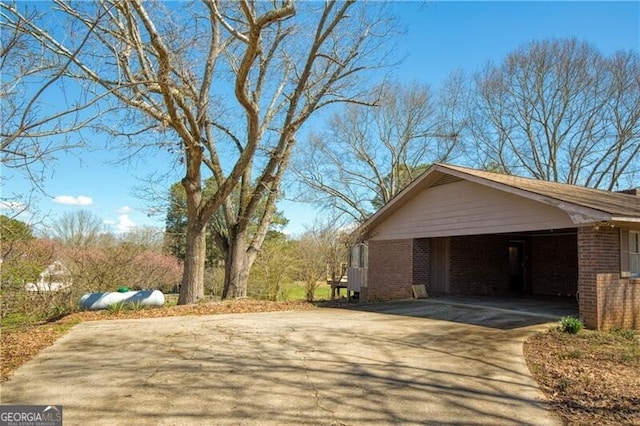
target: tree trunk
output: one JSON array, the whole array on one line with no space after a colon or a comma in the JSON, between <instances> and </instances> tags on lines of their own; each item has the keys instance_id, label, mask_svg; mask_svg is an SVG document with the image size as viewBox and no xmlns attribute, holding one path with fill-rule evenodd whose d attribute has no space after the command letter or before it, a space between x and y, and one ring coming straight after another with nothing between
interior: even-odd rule
<instances>
[{"instance_id":1,"label":"tree trunk","mask_svg":"<svg viewBox=\"0 0 640 426\"><path fill-rule=\"evenodd\" d=\"M307 302L313 302L314 300L314 298L315 288L311 287L313 288L307 288L306 293L306 298Z\"/></svg>"},{"instance_id":2,"label":"tree trunk","mask_svg":"<svg viewBox=\"0 0 640 426\"><path fill-rule=\"evenodd\" d=\"M235 299L247 297L248 278L249 272L249 265L247 251L246 235L243 233L234 236L236 238L230 238L230 243L225 262L225 280L222 299Z\"/></svg>"},{"instance_id":3,"label":"tree trunk","mask_svg":"<svg viewBox=\"0 0 640 426\"><path fill-rule=\"evenodd\" d=\"M257 254L248 248L246 231L238 233L230 233L229 237L229 247L225 257L225 279L222 299L231 299L246 298L248 285L249 273L254 262Z\"/></svg>"},{"instance_id":4,"label":"tree trunk","mask_svg":"<svg viewBox=\"0 0 640 426\"><path fill-rule=\"evenodd\" d=\"M192 304L197 302L204 297L204 273L206 250L206 224L192 223L196 221L189 221L186 238L186 252L184 266L184 270L178 303L179 305Z\"/></svg>"}]
</instances>

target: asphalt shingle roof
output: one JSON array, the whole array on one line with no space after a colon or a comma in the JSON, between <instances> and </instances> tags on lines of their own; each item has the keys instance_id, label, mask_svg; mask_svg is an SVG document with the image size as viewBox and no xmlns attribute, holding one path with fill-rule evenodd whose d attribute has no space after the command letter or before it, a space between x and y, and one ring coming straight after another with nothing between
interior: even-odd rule
<instances>
[{"instance_id":1,"label":"asphalt shingle roof","mask_svg":"<svg viewBox=\"0 0 640 426\"><path fill-rule=\"evenodd\" d=\"M542 196L552 198L559 201L604 212L613 216L630 217L640 217L640 196L619 193L560 183L503 174L444 164L436 164L435 170L443 171L450 170L455 172L513 188L522 190Z\"/></svg>"}]
</instances>

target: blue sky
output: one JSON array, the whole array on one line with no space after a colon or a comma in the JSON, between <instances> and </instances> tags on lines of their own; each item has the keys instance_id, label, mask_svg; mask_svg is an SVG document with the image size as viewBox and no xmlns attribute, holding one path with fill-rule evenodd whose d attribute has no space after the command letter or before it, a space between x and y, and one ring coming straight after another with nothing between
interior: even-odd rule
<instances>
[{"instance_id":1,"label":"blue sky","mask_svg":"<svg viewBox=\"0 0 640 426\"><path fill-rule=\"evenodd\" d=\"M406 53L406 58L393 72L398 80L415 80L437 87L455 68L474 73L488 61L500 62L506 54L533 40L572 37L590 42L606 55L618 50L640 50L640 2L573 2L451 2L394 2L393 8L401 24L408 30L399 44L400 51ZM125 232L135 226L163 226L163 216L148 216L149 204L139 198L133 188L143 186L142 180L166 167L166 158L160 153L155 153L142 162L118 165L112 163L119 158L117 152L97 149L90 152L77 151L59 157L53 169L48 170L44 188L47 194L39 196L33 208L37 220L51 221L64 212L80 208L86 209L101 217L113 232ZM279 204L289 221L287 232L297 234L313 223L316 212L310 205L286 201ZM28 183L12 176L9 170L3 170L3 198L28 191ZM29 216L22 215L23 220L29 220Z\"/></svg>"}]
</instances>

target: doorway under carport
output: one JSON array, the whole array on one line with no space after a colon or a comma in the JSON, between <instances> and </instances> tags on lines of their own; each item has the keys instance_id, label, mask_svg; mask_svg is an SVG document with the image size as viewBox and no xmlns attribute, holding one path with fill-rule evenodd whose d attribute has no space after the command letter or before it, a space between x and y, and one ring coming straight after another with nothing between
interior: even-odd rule
<instances>
[{"instance_id":1,"label":"doorway under carport","mask_svg":"<svg viewBox=\"0 0 640 426\"><path fill-rule=\"evenodd\" d=\"M575 301L578 288L578 261L577 228L569 228L557 230L496 234L457 236L417 239L413 240L413 284L424 284L429 295L508 296L514 297L547 296L566 298Z\"/></svg>"}]
</instances>

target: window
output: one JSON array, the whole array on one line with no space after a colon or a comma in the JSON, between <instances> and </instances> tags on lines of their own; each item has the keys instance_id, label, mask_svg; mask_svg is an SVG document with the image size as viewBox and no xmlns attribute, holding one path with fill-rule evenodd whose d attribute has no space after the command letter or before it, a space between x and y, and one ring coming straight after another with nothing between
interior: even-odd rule
<instances>
[{"instance_id":1,"label":"window","mask_svg":"<svg viewBox=\"0 0 640 426\"><path fill-rule=\"evenodd\" d=\"M351 253L350 266L353 268L366 268L368 265L368 249L367 245L363 244L359 244L351 248Z\"/></svg>"},{"instance_id":2,"label":"window","mask_svg":"<svg viewBox=\"0 0 640 426\"><path fill-rule=\"evenodd\" d=\"M632 277L636 277L640 276L640 232L636 231L629 231L629 260L630 274Z\"/></svg>"},{"instance_id":3,"label":"window","mask_svg":"<svg viewBox=\"0 0 640 426\"><path fill-rule=\"evenodd\" d=\"M350 263L350 267L355 268L359 267L359 245L357 245L351 247Z\"/></svg>"},{"instance_id":4,"label":"window","mask_svg":"<svg viewBox=\"0 0 640 426\"><path fill-rule=\"evenodd\" d=\"M361 245L360 246L360 260L359 267L362 268L367 268L368 266L368 246L364 244L363 244Z\"/></svg>"}]
</instances>

